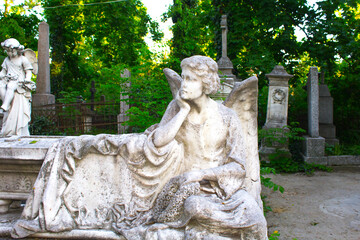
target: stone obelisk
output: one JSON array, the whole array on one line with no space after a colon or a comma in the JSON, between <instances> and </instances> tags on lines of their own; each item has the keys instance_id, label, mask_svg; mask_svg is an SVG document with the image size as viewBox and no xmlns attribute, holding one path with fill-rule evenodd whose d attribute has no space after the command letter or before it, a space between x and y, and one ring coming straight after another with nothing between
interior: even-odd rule
<instances>
[{"instance_id":1,"label":"stone obelisk","mask_svg":"<svg viewBox=\"0 0 360 240\"><path fill-rule=\"evenodd\" d=\"M39 26L39 30L38 53L38 73L36 83L36 92L33 96L33 106L40 106L55 103L55 96L50 93L50 76L49 41L49 26L46 22L41 22Z\"/></svg>"}]
</instances>

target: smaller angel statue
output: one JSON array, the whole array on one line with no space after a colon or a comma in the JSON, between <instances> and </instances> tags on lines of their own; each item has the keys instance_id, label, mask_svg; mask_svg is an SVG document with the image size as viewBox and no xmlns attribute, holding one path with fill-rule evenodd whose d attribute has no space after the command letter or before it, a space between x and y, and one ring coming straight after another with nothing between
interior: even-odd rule
<instances>
[{"instance_id":1,"label":"smaller angel statue","mask_svg":"<svg viewBox=\"0 0 360 240\"><path fill-rule=\"evenodd\" d=\"M19 41L13 38L10 38L1 43L1 45L8 55L2 64L2 69L0 73L0 95L2 102L1 108L4 112L3 126L0 135L3 137L15 135L22 136L29 136L28 124L30 120L31 112L31 91L35 90L35 84L31 79L33 71L36 75L37 65L34 67L30 60L36 59L35 53L30 49L24 50L24 46L19 43Z\"/></svg>"}]
</instances>

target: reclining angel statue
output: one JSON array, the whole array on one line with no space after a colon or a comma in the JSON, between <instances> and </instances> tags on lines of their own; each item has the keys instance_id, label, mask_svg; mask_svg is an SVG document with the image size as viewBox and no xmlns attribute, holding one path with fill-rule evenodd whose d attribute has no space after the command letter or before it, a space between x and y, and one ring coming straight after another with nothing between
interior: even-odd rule
<instances>
[{"instance_id":1,"label":"reclining angel statue","mask_svg":"<svg viewBox=\"0 0 360 240\"><path fill-rule=\"evenodd\" d=\"M170 84L174 98L168 106L161 122L148 128L144 133L134 134L67 137L52 146L48 152L21 217L13 227L12 236L18 238L27 236L58 237L75 236L79 238L130 239L267 239L267 225L262 210L262 202L260 198L260 180L257 138L257 78L253 77L237 84L223 105L211 99L209 95L217 92L220 83L217 63L210 58L203 56L193 56L183 60L181 64L182 72L181 77L170 69L163 70Z\"/></svg>"}]
</instances>

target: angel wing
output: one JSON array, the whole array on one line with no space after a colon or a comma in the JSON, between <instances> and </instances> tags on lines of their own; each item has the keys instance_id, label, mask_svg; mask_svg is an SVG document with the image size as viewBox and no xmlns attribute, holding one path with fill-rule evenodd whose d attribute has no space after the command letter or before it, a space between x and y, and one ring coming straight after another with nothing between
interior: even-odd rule
<instances>
[{"instance_id":1,"label":"angel wing","mask_svg":"<svg viewBox=\"0 0 360 240\"><path fill-rule=\"evenodd\" d=\"M262 201L260 197L261 188L260 175L260 166L258 150L257 118L258 112L258 80L256 76L253 76L241 82L236 82L233 89L223 104L236 112L240 120L244 132L245 140L244 142L247 155L246 164L246 169L245 188L256 200L262 209Z\"/></svg>"},{"instance_id":2,"label":"angel wing","mask_svg":"<svg viewBox=\"0 0 360 240\"><path fill-rule=\"evenodd\" d=\"M33 67L33 70L32 71L34 75L37 75L38 71L38 59L37 61L36 53L31 49L25 49L23 53L24 56L29 60Z\"/></svg>"},{"instance_id":3,"label":"angel wing","mask_svg":"<svg viewBox=\"0 0 360 240\"><path fill-rule=\"evenodd\" d=\"M166 77L170 86L172 94L174 99L176 98L177 93L179 90L181 86L182 79L176 72L171 69L167 68L166 68L163 70Z\"/></svg>"}]
</instances>

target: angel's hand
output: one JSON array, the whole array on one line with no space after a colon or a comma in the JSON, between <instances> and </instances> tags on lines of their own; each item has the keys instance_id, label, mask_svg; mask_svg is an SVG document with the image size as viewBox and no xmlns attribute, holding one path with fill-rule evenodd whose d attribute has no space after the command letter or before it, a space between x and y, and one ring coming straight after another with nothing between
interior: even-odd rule
<instances>
[{"instance_id":1,"label":"angel's hand","mask_svg":"<svg viewBox=\"0 0 360 240\"><path fill-rule=\"evenodd\" d=\"M184 173L183 175L179 176L180 178L180 182L183 184L194 182L199 182L203 180L204 178L204 172L200 170L195 170Z\"/></svg>"},{"instance_id":2,"label":"angel's hand","mask_svg":"<svg viewBox=\"0 0 360 240\"><path fill-rule=\"evenodd\" d=\"M188 111L190 111L190 107L189 103L188 103L183 99L181 97L179 93L179 90L176 97L176 99L177 103L180 108L180 109Z\"/></svg>"}]
</instances>

